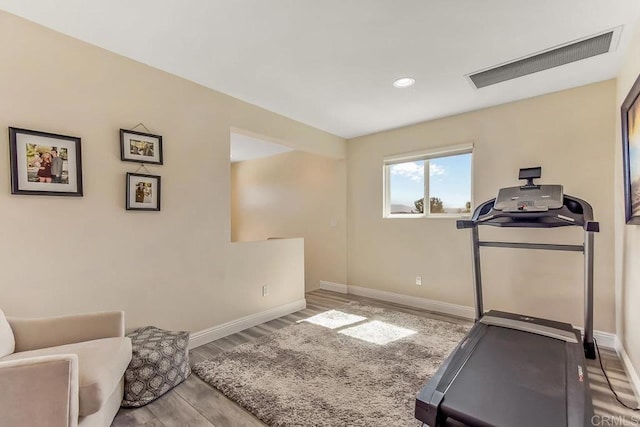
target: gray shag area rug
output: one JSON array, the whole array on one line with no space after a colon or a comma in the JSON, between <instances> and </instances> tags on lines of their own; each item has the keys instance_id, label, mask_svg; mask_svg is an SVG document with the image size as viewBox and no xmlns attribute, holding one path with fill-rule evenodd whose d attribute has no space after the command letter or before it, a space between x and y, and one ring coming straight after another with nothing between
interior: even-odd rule
<instances>
[{"instance_id":1,"label":"gray shag area rug","mask_svg":"<svg viewBox=\"0 0 640 427\"><path fill-rule=\"evenodd\" d=\"M414 415L415 398L417 393L462 338L470 327L352 302L333 310L325 312L219 354L212 359L194 365L194 372L206 382L271 426L420 426Z\"/></svg>"}]
</instances>

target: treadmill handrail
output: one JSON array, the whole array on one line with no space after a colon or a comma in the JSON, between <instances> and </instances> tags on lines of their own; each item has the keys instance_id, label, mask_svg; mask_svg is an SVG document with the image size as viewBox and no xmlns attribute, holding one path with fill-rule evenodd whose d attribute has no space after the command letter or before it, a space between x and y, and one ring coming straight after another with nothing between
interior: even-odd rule
<instances>
[{"instance_id":1,"label":"treadmill handrail","mask_svg":"<svg viewBox=\"0 0 640 427\"><path fill-rule=\"evenodd\" d=\"M539 228L550 228L568 226L580 226L586 231L599 232L599 223L593 220L593 209L589 203L574 196L564 195L562 208L539 212L507 212L494 209L496 198L483 202L475 209L471 219L457 220L456 225L458 229L469 228L479 225L502 227ZM573 211L569 206L574 207Z\"/></svg>"}]
</instances>

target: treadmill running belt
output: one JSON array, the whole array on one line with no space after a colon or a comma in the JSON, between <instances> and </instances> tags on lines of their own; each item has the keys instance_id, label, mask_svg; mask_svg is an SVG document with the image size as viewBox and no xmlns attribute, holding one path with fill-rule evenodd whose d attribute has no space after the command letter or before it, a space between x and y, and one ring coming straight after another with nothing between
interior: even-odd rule
<instances>
[{"instance_id":1,"label":"treadmill running belt","mask_svg":"<svg viewBox=\"0 0 640 427\"><path fill-rule=\"evenodd\" d=\"M479 425L533 427L567 426L566 405L566 365L565 342L559 340L538 335L490 325L485 335L446 393L441 405L442 414L467 424Z\"/></svg>"}]
</instances>

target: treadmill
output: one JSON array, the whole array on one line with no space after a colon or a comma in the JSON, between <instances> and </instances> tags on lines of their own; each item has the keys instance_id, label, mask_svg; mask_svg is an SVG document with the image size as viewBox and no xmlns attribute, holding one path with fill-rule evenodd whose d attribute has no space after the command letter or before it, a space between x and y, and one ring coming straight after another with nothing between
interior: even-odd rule
<instances>
[{"instance_id":1,"label":"treadmill","mask_svg":"<svg viewBox=\"0 0 640 427\"><path fill-rule=\"evenodd\" d=\"M536 185L533 180L541 177L541 167L521 169L519 179L527 179L526 185L501 189L497 197L482 204L476 208L470 220L457 220L457 229L471 229L474 262L473 266L475 290L475 324L435 374L417 394L414 417L431 427L455 425L522 427L591 426L593 411L585 358L595 359L593 336L593 256L594 233L599 231L599 223L594 221L592 207L584 200L564 194L562 185ZM492 310L485 313L483 307L480 255L480 247L536 249L559 251L575 251L584 253L584 336L570 324L523 315ZM550 228L572 226L582 227L585 234L584 245L482 241L479 237L479 226L539 228Z\"/></svg>"}]
</instances>

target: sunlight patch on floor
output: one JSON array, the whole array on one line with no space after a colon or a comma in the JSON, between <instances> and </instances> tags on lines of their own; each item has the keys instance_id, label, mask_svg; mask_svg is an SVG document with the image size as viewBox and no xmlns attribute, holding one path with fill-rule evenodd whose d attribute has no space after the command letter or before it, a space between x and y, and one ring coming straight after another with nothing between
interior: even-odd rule
<instances>
[{"instance_id":1,"label":"sunlight patch on floor","mask_svg":"<svg viewBox=\"0 0 640 427\"><path fill-rule=\"evenodd\" d=\"M339 331L339 333L375 344L384 345L417 333L416 331L400 327L387 323L375 320L366 323Z\"/></svg>"},{"instance_id":2,"label":"sunlight patch on floor","mask_svg":"<svg viewBox=\"0 0 640 427\"><path fill-rule=\"evenodd\" d=\"M336 329L348 325L366 320L368 318L342 312L337 310L330 310L299 321L300 322L307 322L331 329Z\"/></svg>"}]
</instances>

